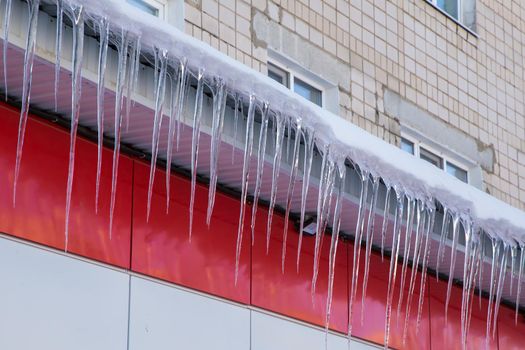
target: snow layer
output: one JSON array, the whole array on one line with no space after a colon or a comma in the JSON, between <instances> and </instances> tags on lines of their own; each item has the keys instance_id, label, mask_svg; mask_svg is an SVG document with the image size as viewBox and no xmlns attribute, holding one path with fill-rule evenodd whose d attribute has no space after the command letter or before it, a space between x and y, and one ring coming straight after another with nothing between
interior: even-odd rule
<instances>
[{"instance_id":1,"label":"snow layer","mask_svg":"<svg viewBox=\"0 0 525 350\"><path fill-rule=\"evenodd\" d=\"M114 29L124 28L140 36L144 45L168 50L172 57L187 58L189 67L195 70L204 66L206 76L218 76L224 79L229 88L245 94L253 94L270 105L273 110L285 111L288 115L301 117L303 125L315 129L318 142L325 142L331 144L332 149L337 149L341 156L347 157L370 171L379 175L388 183L399 187L417 197L432 197L451 209L466 216L470 216L474 223L488 232L506 239L514 238L521 241L525 241L525 213L477 189L462 182L431 165L408 154L361 129L347 121L309 102L262 74L249 68L205 44L183 33L174 27L151 16L146 16L139 10L118 0L69 0L71 3L84 6L88 13L109 18Z\"/></svg>"}]
</instances>

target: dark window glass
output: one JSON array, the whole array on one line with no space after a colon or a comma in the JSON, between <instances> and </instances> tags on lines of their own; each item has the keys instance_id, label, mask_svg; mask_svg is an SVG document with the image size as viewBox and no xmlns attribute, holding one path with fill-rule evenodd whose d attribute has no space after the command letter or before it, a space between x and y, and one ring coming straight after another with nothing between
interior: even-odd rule
<instances>
[{"instance_id":1,"label":"dark window glass","mask_svg":"<svg viewBox=\"0 0 525 350\"><path fill-rule=\"evenodd\" d=\"M420 148L420 158L428 162L433 164L438 167L438 168L443 169L443 162L442 158L427 150L423 148Z\"/></svg>"},{"instance_id":2,"label":"dark window glass","mask_svg":"<svg viewBox=\"0 0 525 350\"><path fill-rule=\"evenodd\" d=\"M446 167L446 171L460 180L466 183L468 183L468 175L467 171L455 165L450 163L447 161Z\"/></svg>"},{"instance_id":3,"label":"dark window glass","mask_svg":"<svg viewBox=\"0 0 525 350\"><path fill-rule=\"evenodd\" d=\"M459 0L437 0L436 5L441 9L452 17L457 20L459 20L458 13L458 8Z\"/></svg>"},{"instance_id":4,"label":"dark window glass","mask_svg":"<svg viewBox=\"0 0 525 350\"><path fill-rule=\"evenodd\" d=\"M299 79L295 78L294 81L294 91L298 94L309 100L314 103L320 106L322 106L322 92L314 87Z\"/></svg>"},{"instance_id":5,"label":"dark window glass","mask_svg":"<svg viewBox=\"0 0 525 350\"><path fill-rule=\"evenodd\" d=\"M406 139L402 138L401 141L401 149L404 151L413 155L414 153L414 143Z\"/></svg>"},{"instance_id":6,"label":"dark window glass","mask_svg":"<svg viewBox=\"0 0 525 350\"><path fill-rule=\"evenodd\" d=\"M268 63L268 75L270 78L287 87L289 87L289 75L287 72L272 64Z\"/></svg>"}]
</instances>

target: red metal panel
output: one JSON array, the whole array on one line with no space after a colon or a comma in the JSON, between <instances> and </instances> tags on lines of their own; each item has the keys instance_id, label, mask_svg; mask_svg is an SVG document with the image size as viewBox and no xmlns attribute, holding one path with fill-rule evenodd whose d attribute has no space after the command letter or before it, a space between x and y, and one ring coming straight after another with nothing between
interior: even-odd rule
<instances>
[{"instance_id":1,"label":"red metal panel","mask_svg":"<svg viewBox=\"0 0 525 350\"><path fill-rule=\"evenodd\" d=\"M382 345L384 343L388 281L390 259L386 258L383 262L380 256L373 253L370 260L370 270L366 296L363 306L362 302L364 261L364 253L362 249L361 256L360 274L356 298L353 308L352 327L354 336ZM415 288L411 303L410 316L408 320L406 340L403 345L403 335L405 322L407 298L410 280L411 269L407 268L404 290L403 301L398 315L399 295L402 265L398 263L397 272L397 277L394 289L390 327L389 347L400 349L430 349L430 334L428 304L428 292L426 295L419 329L416 334L418 301L419 303L420 273L418 272L415 279ZM349 252L349 265L351 270L353 258L353 244Z\"/></svg>"},{"instance_id":2,"label":"red metal panel","mask_svg":"<svg viewBox=\"0 0 525 350\"><path fill-rule=\"evenodd\" d=\"M235 256L239 209L239 201L220 193L216 195L215 207L210 227L206 226L206 212L208 200L208 187L198 185L196 192L192 240L189 242L189 215L190 181L175 174L171 180L170 210L166 215L165 173L157 170L149 222L146 219L149 166L136 161L135 168L132 269L138 272L243 303L250 304L250 262L251 250L249 230L245 227L238 281L236 286L234 281L235 267Z\"/></svg>"},{"instance_id":3,"label":"red metal panel","mask_svg":"<svg viewBox=\"0 0 525 350\"><path fill-rule=\"evenodd\" d=\"M445 307L447 288L447 282L438 282L434 277L430 279L430 302L432 345L432 349L461 349L461 311L462 289L453 285L448 312L448 323L445 319ZM480 306L478 297L476 294L472 307L472 314L470 328L467 338L467 349L485 349L487 303L487 299L483 298ZM498 334L496 334L495 338L490 340L489 349L498 349L497 339Z\"/></svg>"},{"instance_id":4,"label":"red metal panel","mask_svg":"<svg viewBox=\"0 0 525 350\"><path fill-rule=\"evenodd\" d=\"M298 234L293 224L289 225L284 273L282 273L282 241L284 225L284 218L280 215L274 214L269 251L266 255L266 232L267 212L266 208L259 208L258 213L252 259L252 304L256 306L321 326L325 325L325 313L328 278L328 261L330 245L329 237L325 237L315 295L312 302L311 284L314 255L314 237L304 236L299 273L296 268ZM348 313L347 244L340 242L336 262L336 269L334 287L332 313L330 328L346 333Z\"/></svg>"},{"instance_id":5,"label":"red metal panel","mask_svg":"<svg viewBox=\"0 0 525 350\"><path fill-rule=\"evenodd\" d=\"M522 313L518 315L517 324L515 322L515 310L502 306L501 306L499 311L498 332L499 348L507 350L522 350L525 346L523 337L525 333L525 319Z\"/></svg>"},{"instance_id":6,"label":"red metal panel","mask_svg":"<svg viewBox=\"0 0 525 350\"><path fill-rule=\"evenodd\" d=\"M3 104L0 107L0 127L2 134L0 141L0 188L2 192L0 199L0 231L15 236L59 249L64 249L64 235L66 190L69 152L69 134L47 123L33 119L28 121L18 186L16 208L12 204L12 195L19 115L19 111ZM70 221L69 251L86 257L122 267L129 267L130 241L130 233L132 161L126 157L121 158L113 237L109 239L108 231L109 223L109 203L111 184L111 152L105 149L99 213L95 214L95 189L97 149L94 144L82 139L78 139Z\"/></svg>"}]
</instances>

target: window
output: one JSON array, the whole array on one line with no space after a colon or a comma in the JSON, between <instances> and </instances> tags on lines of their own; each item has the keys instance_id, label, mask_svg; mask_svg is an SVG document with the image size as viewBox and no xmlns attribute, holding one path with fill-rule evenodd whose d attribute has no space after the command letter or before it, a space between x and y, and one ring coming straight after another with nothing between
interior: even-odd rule
<instances>
[{"instance_id":1,"label":"window","mask_svg":"<svg viewBox=\"0 0 525 350\"><path fill-rule=\"evenodd\" d=\"M147 13L165 20L165 8L166 4L162 1L158 0L127 0L128 3L137 8Z\"/></svg>"},{"instance_id":2,"label":"window","mask_svg":"<svg viewBox=\"0 0 525 350\"><path fill-rule=\"evenodd\" d=\"M476 5L476 0L427 0L427 1L458 22L469 29L475 31Z\"/></svg>"},{"instance_id":3,"label":"window","mask_svg":"<svg viewBox=\"0 0 525 350\"><path fill-rule=\"evenodd\" d=\"M404 151L422 159L445 171L451 175L466 183L469 183L467 167L458 165L459 162L451 157L444 154L446 152L437 152L427 145L415 140L410 140L404 137L401 140L400 148Z\"/></svg>"},{"instance_id":4,"label":"window","mask_svg":"<svg viewBox=\"0 0 525 350\"><path fill-rule=\"evenodd\" d=\"M323 108L323 90L322 90L307 82L305 80L302 76L298 78L297 73L295 73L290 70L286 70L274 64L269 62L268 65L268 76L274 80L292 90L299 95Z\"/></svg>"}]
</instances>

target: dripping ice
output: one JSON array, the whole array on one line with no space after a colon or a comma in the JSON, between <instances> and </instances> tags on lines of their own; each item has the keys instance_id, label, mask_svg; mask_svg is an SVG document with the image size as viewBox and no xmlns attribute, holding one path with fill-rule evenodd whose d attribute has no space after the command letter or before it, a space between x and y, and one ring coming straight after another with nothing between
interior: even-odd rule
<instances>
[{"instance_id":1,"label":"dripping ice","mask_svg":"<svg viewBox=\"0 0 525 350\"><path fill-rule=\"evenodd\" d=\"M452 279L458 277L459 269L455 262L463 258L461 317L461 343L466 347L475 290L482 288L489 293L486 332L487 342L494 336L500 305L506 283L510 283L511 298L515 299L517 317L522 288L525 258L523 237L517 234L510 238L487 226L468 210L443 204L435 194L410 188L400 178L399 174L377 168L350 151L342 153L339 133L331 134L322 128L314 128L307 114L284 110L261 90L236 89L226 71L207 70L206 62L183 56L173 48L152 42L124 26L111 23L111 12L102 17L96 17L94 25L99 36L97 92L97 170L95 211L99 209L99 200L104 128L104 116L107 58L110 41L116 46L118 55L113 133L115 139L112 170L109 235L113 233L113 218L116 206L121 136L133 123L130 112L137 85L140 58L153 57L154 112L150 151L151 157L146 214L149 220L158 157L165 157L167 164L166 186L167 190L166 211L169 207L170 168L179 150L185 103L190 95L190 80L196 81L193 110L189 112L192 126L190 171L191 181L189 234L191 239L201 133L204 120L202 111L205 92L210 92L212 106L208 204L206 222L211 226L217 188L220 183L219 167L226 119L226 107L229 96L234 96L234 123L232 157L237 149L243 149L239 220L237 230L235 280L238 276L241 252L248 197L254 198L250 225L253 245L258 206L264 179L264 169L271 172L268 197L269 209L266 231L266 247L268 251L271 233L282 234L281 267L284 273L290 213L300 214L296 265L299 270L307 201L316 194L315 223L316 228L311 291L316 293L321 261L321 249L326 231L331 231L325 323L327 331L331 314L337 246L341 234L352 235L354 240L350 280L348 336L352 334L353 313L358 290L362 291L361 305L365 306L373 245L381 246L381 254L390 253L389 276L385 314L385 348L391 339L393 310L401 321L404 342L407 336L411 312L416 314L416 332L422 317L428 264L431 254L437 255L437 272L448 275L445 310L447 316L452 290ZM72 75L71 88L69 169L66 187L65 246L68 250L71 203L73 191L76 143L80 114L84 27L85 12L94 7L85 1L57 1L55 76L55 110L60 86L63 15L69 16L73 25ZM39 0L29 0L28 4L29 22L24 58L21 111L13 189L13 204L16 205L16 189L22 163L22 153L30 103L32 69L35 53ZM345 183L349 171L355 171L360 182L356 222L353 232L342 232L341 222L347 208ZM285 228L283 232L272 232L272 219L277 205L285 211ZM285 188L277 188L284 163L290 168ZM4 22L5 38L9 31L11 1L7 0ZM7 97L7 39L4 43L4 88ZM238 122L246 123L244 142L237 144ZM256 108L261 119L257 144L254 129ZM168 139L160 140L164 116L168 121ZM415 268L409 268L408 263L421 267L420 285L416 285ZM438 252L431 252L433 232L438 232ZM273 156L270 162L265 161L267 143L273 145ZM166 154L159 155L159 144L167 141ZM278 203L279 191L286 193L284 203ZM243 102L248 101L248 111L244 122ZM464 238L464 251L459 253L460 237ZM491 256L485 256L486 236ZM293 205L294 194L300 197L300 204ZM412 310L411 303L417 297L417 310ZM383 200L379 200L381 188L386 189ZM295 97L278 91L295 103ZM256 161L256 167L249 167L252 156ZM269 83L263 82L267 89L274 88ZM382 214L382 220L376 221L377 214ZM435 221L438 211L442 221ZM366 315L360 314L361 321L366 320ZM394 300L396 289L400 298Z\"/></svg>"}]
</instances>

